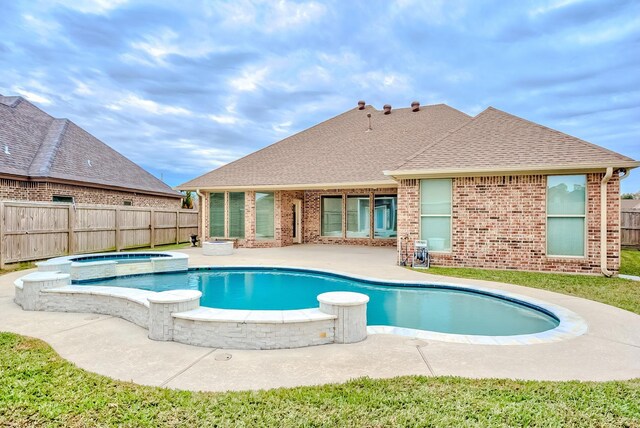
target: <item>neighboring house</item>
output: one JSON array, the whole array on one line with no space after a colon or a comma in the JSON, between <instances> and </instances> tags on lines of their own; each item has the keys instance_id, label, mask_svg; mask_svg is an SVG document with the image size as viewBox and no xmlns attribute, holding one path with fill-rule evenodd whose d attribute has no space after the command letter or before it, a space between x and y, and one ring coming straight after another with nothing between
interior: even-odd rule
<instances>
[{"instance_id":1,"label":"neighboring house","mask_svg":"<svg viewBox=\"0 0 640 428\"><path fill-rule=\"evenodd\" d=\"M21 97L0 96L0 200L67 202L98 204L181 208L181 195L143 169L67 119L56 119Z\"/></svg>"},{"instance_id":2,"label":"neighboring house","mask_svg":"<svg viewBox=\"0 0 640 428\"><path fill-rule=\"evenodd\" d=\"M178 187L183 190L197 190L203 198L201 212L205 238L237 238L241 247L274 247L302 243L351 244L398 247L398 260L411 262L414 240L427 239L436 265L553 271L616 273L619 265L620 227L619 177L640 164L625 156L490 107L474 118L443 104L393 110L387 105L383 112L359 102L358 107L201 176ZM601 210L601 186L605 187L605 210ZM605 250L601 259L601 234L605 234Z\"/></svg>"},{"instance_id":3,"label":"neighboring house","mask_svg":"<svg viewBox=\"0 0 640 428\"><path fill-rule=\"evenodd\" d=\"M640 211L640 199L621 199L621 211Z\"/></svg>"}]
</instances>

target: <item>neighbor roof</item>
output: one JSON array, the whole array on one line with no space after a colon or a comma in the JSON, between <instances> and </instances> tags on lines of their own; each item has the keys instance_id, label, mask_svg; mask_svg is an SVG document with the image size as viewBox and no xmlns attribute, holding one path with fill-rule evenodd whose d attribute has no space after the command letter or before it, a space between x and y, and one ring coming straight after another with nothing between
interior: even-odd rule
<instances>
[{"instance_id":1,"label":"neighbor roof","mask_svg":"<svg viewBox=\"0 0 640 428\"><path fill-rule=\"evenodd\" d=\"M394 167L405 160L408 154L414 153L426 145L434 143L470 120L469 115L443 104L422 107L416 113L409 108L395 109L388 115L368 105L363 110L353 109L221 167L181 185L179 189L187 190L211 188L276 186L291 187L316 186L329 186L333 184L386 185L395 185L395 180L382 174L384 170ZM367 114L371 114L371 131L369 129Z\"/></svg>"},{"instance_id":2,"label":"neighbor roof","mask_svg":"<svg viewBox=\"0 0 640 428\"><path fill-rule=\"evenodd\" d=\"M438 141L424 146L422 150L386 174L394 176L464 172L571 169L573 168L636 167L639 163L630 158L580 139L529 121L494 108L489 107L457 130Z\"/></svg>"},{"instance_id":3,"label":"neighbor roof","mask_svg":"<svg viewBox=\"0 0 640 428\"><path fill-rule=\"evenodd\" d=\"M69 120L54 118L21 97L0 96L0 175L18 176L36 180L58 180L97 187L111 187L143 193L165 196L180 197L180 194L158 179Z\"/></svg>"},{"instance_id":4,"label":"neighbor roof","mask_svg":"<svg viewBox=\"0 0 640 428\"><path fill-rule=\"evenodd\" d=\"M638 199L621 199L621 210L624 211L640 211L640 200Z\"/></svg>"}]
</instances>

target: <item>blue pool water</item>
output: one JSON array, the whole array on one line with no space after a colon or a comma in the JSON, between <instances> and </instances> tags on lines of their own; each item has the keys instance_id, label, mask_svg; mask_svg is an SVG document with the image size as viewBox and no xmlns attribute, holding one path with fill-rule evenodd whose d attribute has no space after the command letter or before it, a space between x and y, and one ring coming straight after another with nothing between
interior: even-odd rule
<instances>
[{"instance_id":1,"label":"blue pool water","mask_svg":"<svg viewBox=\"0 0 640 428\"><path fill-rule=\"evenodd\" d=\"M129 263L149 261L151 257L171 257L167 254L156 253L158 254L138 253L122 253L121 254L117 254L95 255L74 257L72 261L81 263L101 261L115 261L118 263Z\"/></svg>"},{"instance_id":2,"label":"blue pool water","mask_svg":"<svg viewBox=\"0 0 640 428\"><path fill-rule=\"evenodd\" d=\"M486 335L515 335L542 332L556 327L559 323L554 317L526 305L474 292L434 287L397 286L366 282L339 276L308 271L283 269L241 268L223 269L216 268L203 270L197 269L179 273L132 276L91 282L87 284L135 288L154 291L163 291L175 289L193 289L202 291L201 306L230 309L282 310L318 307L317 295L328 291L351 291L366 294L371 298L367 310L367 325L384 325L459 334Z\"/></svg>"}]
</instances>

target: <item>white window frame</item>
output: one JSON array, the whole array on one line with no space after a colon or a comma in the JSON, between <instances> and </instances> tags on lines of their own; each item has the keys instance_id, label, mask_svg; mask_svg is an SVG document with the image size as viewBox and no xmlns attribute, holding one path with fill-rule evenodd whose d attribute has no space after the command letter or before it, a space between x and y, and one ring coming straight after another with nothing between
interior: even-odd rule
<instances>
[{"instance_id":1,"label":"white window frame","mask_svg":"<svg viewBox=\"0 0 640 428\"><path fill-rule=\"evenodd\" d=\"M376 231L383 230L389 230L385 228L382 229L376 228L376 217L375 219L376 212L375 201L378 199L396 199L396 210L397 208L397 200L398 196L389 194L379 194L381 195L374 194L373 201L372 214L371 212L372 217L373 229L374 229L373 234L373 239L390 239L397 240L397 227L396 230L396 237L384 237L376 236ZM383 223L386 224L389 218L389 214L387 210L385 210L384 213ZM397 220L397 211L396 213L396 222Z\"/></svg>"},{"instance_id":2,"label":"white window frame","mask_svg":"<svg viewBox=\"0 0 640 428\"><path fill-rule=\"evenodd\" d=\"M343 194L324 194L320 196L320 236L326 238L342 239L346 239L346 211L347 205L346 207L347 196ZM324 198L341 198L341 235L324 235L324 231L322 226L323 218L323 202L322 204ZM348 238L351 239L359 239L357 238Z\"/></svg>"},{"instance_id":3,"label":"white window frame","mask_svg":"<svg viewBox=\"0 0 640 428\"><path fill-rule=\"evenodd\" d=\"M453 229L452 221L453 213L453 178L444 178L450 180L451 184L450 189L451 194L450 197L450 203L451 205L449 214L422 214L422 185L423 181L431 179L420 179L419 182L419 189L418 189L420 197L419 205L420 207L419 236L421 240L427 238L423 238L422 233L422 218L425 217L449 217L450 247L448 250L432 250L429 245L429 252L436 253L447 254L451 254L453 250L453 237L452 239Z\"/></svg>"},{"instance_id":4,"label":"white window frame","mask_svg":"<svg viewBox=\"0 0 640 428\"><path fill-rule=\"evenodd\" d=\"M276 239L275 217L276 209L276 191L255 191L254 198L254 208L255 212L254 221L254 231L255 229L254 238L257 241L272 241ZM257 195L260 194L273 194L273 237L258 237L257 232L257 221L258 217L257 212L257 202L258 200ZM245 231L245 237L246 235L246 229Z\"/></svg>"},{"instance_id":5,"label":"white window frame","mask_svg":"<svg viewBox=\"0 0 640 428\"><path fill-rule=\"evenodd\" d=\"M585 259L587 256L587 247L588 243L587 236L588 229L587 220L588 198L588 179L587 174L556 174L552 175L547 175L545 181L545 253L547 258L566 259ZM580 175L585 177L585 202L584 200L585 207L584 214L580 215L567 215L549 214L548 209L549 206L548 201L548 193L549 189L548 182L549 177L553 176L557 176L561 177L566 176L575 176ZM549 218L584 218L583 227L583 255L562 255L550 254L548 250L549 238Z\"/></svg>"}]
</instances>

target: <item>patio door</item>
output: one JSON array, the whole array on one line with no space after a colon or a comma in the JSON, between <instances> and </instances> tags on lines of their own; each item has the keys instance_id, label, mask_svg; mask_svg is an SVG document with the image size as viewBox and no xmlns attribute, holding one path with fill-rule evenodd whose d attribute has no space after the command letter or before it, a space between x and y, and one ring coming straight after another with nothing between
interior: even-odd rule
<instances>
[{"instance_id":1,"label":"patio door","mask_svg":"<svg viewBox=\"0 0 640 428\"><path fill-rule=\"evenodd\" d=\"M302 243L302 201L299 199L294 199L292 207L292 223L292 237L293 243Z\"/></svg>"}]
</instances>

